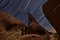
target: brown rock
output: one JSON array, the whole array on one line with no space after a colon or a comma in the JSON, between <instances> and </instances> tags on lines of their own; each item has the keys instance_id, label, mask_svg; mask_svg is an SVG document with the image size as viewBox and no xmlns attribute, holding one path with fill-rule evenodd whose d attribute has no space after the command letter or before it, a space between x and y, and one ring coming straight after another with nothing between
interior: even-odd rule
<instances>
[{"instance_id":1,"label":"brown rock","mask_svg":"<svg viewBox=\"0 0 60 40\"><path fill-rule=\"evenodd\" d=\"M42 36L34 34L29 34L22 36L17 40L44 40L46 39L42 37Z\"/></svg>"},{"instance_id":2,"label":"brown rock","mask_svg":"<svg viewBox=\"0 0 60 40\"><path fill-rule=\"evenodd\" d=\"M43 6L43 11L45 15L50 22L56 30L60 37L60 0L48 0Z\"/></svg>"},{"instance_id":3,"label":"brown rock","mask_svg":"<svg viewBox=\"0 0 60 40\"><path fill-rule=\"evenodd\" d=\"M3 11L0 11L0 40L17 40L17 38L19 38L21 36L23 35L21 34L25 33L25 28L26 26L21 22L23 21L18 20L12 16L11 16L7 13ZM23 33L21 32L23 31Z\"/></svg>"},{"instance_id":4,"label":"brown rock","mask_svg":"<svg viewBox=\"0 0 60 40\"><path fill-rule=\"evenodd\" d=\"M28 29L28 33L31 34L35 34L44 35L49 32L39 24L31 14L30 12L28 17L30 24L29 22Z\"/></svg>"}]
</instances>

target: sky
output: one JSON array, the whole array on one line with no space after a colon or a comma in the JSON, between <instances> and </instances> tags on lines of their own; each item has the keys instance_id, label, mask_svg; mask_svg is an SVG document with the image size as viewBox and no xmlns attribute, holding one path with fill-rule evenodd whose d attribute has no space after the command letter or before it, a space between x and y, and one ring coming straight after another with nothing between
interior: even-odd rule
<instances>
[{"instance_id":1,"label":"sky","mask_svg":"<svg viewBox=\"0 0 60 40\"><path fill-rule=\"evenodd\" d=\"M22 21L26 26L28 23L28 12L30 12L39 24L45 28L46 29L50 31L53 30L55 33L54 29L45 16L42 8L43 4L48 0L0 0L0 10L4 10L5 11L16 18L17 19L22 20Z\"/></svg>"}]
</instances>

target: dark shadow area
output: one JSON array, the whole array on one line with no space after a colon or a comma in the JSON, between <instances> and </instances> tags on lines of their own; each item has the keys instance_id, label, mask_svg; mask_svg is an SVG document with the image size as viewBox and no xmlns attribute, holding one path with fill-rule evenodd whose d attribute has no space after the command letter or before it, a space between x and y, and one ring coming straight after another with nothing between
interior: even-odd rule
<instances>
[{"instance_id":1,"label":"dark shadow area","mask_svg":"<svg viewBox=\"0 0 60 40\"><path fill-rule=\"evenodd\" d=\"M48 0L43 6L43 11L46 17L50 22L53 26L57 32L60 37L60 0ZM60 40L60 39L59 38L59 40Z\"/></svg>"}]
</instances>

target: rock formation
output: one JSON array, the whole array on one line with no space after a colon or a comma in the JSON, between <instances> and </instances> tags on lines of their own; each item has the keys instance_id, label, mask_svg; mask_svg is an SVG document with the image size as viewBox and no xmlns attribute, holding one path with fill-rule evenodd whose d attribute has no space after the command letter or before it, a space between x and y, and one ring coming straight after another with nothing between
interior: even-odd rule
<instances>
[{"instance_id":1,"label":"rock formation","mask_svg":"<svg viewBox=\"0 0 60 40\"><path fill-rule=\"evenodd\" d=\"M31 14L30 13L28 17L30 18L29 19L29 23L27 28L27 26L23 24L21 20L18 20L12 16L7 13L3 11L0 11L0 40L47 40L54 39L49 35L51 34L38 23L37 22ZM55 38L55 37L54 36L54 38Z\"/></svg>"},{"instance_id":2,"label":"rock formation","mask_svg":"<svg viewBox=\"0 0 60 40\"><path fill-rule=\"evenodd\" d=\"M19 37L24 34L25 34L25 30L24 32L26 26L22 23L22 21L16 19L5 12L1 11L0 12L0 40L17 40L18 38ZM22 31L23 31L23 32L22 33Z\"/></svg>"},{"instance_id":3,"label":"rock formation","mask_svg":"<svg viewBox=\"0 0 60 40\"><path fill-rule=\"evenodd\" d=\"M56 30L60 37L60 0L48 0L43 6L43 11L45 15L50 22ZM60 40L60 39L59 38L59 40Z\"/></svg>"}]
</instances>

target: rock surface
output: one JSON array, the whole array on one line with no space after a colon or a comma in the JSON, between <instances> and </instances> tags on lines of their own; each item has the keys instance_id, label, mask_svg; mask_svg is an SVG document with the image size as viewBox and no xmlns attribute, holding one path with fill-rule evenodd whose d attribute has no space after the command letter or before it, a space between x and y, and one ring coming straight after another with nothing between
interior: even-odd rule
<instances>
[{"instance_id":1,"label":"rock surface","mask_svg":"<svg viewBox=\"0 0 60 40\"><path fill-rule=\"evenodd\" d=\"M56 30L60 37L60 0L48 0L43 6L43 11L45 15L50 22ZM59 40L60 40L60 39L59 38Z\"/></svg>"},{"instance_id":2,"label":"rock surface","mask_svg":"<svg viewBox=\"0 0 60 40\"><path fill-rule=\"evenodd\" d=\"M44 28L42 28L42 26L40 26L36 21L35 19L32 18L32 19L28 20L31 21L30 24L28 25L28 27L23 24L22 21L15 19L13 16L11 16L5 12L6 12L0 11L0 40L55 40L56 39L57 40L58 38L56 35L53 36L53 34L51 35L51 33L48 32L47 30L44 29ZM32 19L34 19L32 20ZM34 20L34 21L33 21ZM56 36L56 37L55 37Z\"/></svg>"}]
</instances>

